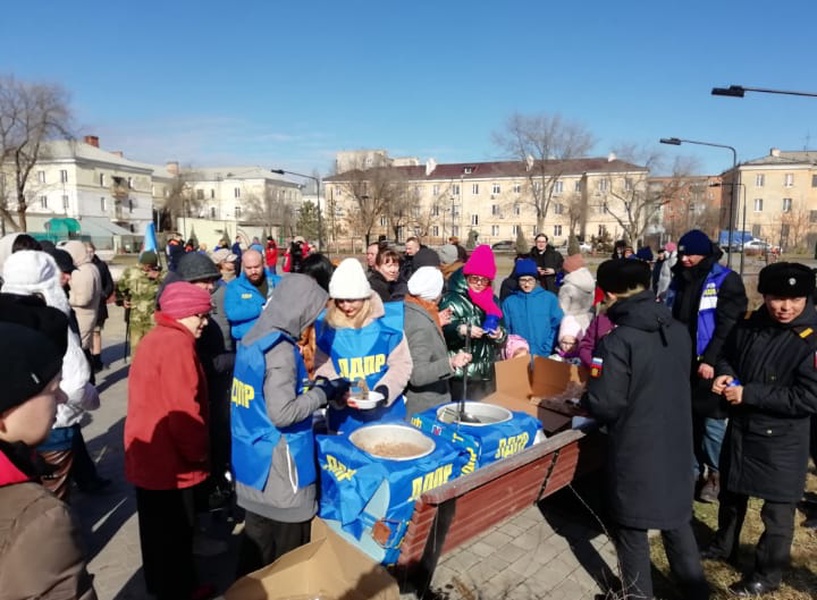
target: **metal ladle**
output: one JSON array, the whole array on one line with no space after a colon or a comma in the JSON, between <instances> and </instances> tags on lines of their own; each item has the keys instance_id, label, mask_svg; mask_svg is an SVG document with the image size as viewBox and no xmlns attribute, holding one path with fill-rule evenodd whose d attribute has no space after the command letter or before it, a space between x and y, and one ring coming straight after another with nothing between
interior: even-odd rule
<instances>
[{"instance_id":1,"label":"metal ladle","mask_svg":"<svg viewBox=\"0 0 817 600\"><path fill-rule=\"evenodd\" d=\"M457 420L462 423L480 424L481 422L479 418L470 414L465 411L465 404L467 396L468 370L468 364L463 369L463 387L462 396L459 402ZM469 322L466 326L465 353L471 354L471 325Z\"/></svg>"}]
</instances>

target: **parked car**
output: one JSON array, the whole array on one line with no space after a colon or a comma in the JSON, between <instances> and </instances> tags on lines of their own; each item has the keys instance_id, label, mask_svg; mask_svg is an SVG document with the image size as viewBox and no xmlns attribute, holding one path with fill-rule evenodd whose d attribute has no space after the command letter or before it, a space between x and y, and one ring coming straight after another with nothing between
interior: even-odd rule
<instances>
[{"instance_id":1,"label":"parked car","mask_svg":"<svg viewBox=\"0 0 817 600\"><path fill-rule=\"evenodd\" d=\"M742 245L742 250L748 255L753 255L762 254L766 252L771 249L770 245L763 240L757 239L753 239L746 242Z\"/></svg>"},{"instance_id":2,"label":"parked car","mask_svg":"<svg viewBox=\"0 0 817 600\"><path fill-rule=\"evenodd\" d=\"M516 243L513 241L506 241L508 240L495 243L491 245L493 252L498 253L507 253L516 252Z\"/></svg>"},{"instance_id":3,"label":"parked car","mask_svg":"<svg viewBox=\"0 0 817 600\"><path fill-rule=\"evenodd\" d=\"M591 252L593 249L592 245L588 242L584 241L580 242L579 243L579 248L582 253Z\"/></svg>"}]
</instances>

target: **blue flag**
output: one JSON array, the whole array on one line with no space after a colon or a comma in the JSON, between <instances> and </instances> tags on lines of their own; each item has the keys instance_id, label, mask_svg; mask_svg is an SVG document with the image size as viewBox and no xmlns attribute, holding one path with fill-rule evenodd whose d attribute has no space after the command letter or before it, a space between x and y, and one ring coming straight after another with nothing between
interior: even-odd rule
<instances>
[{"instance_id":1,"label":"blue flag","mask_svg":"<svg viewBox=\"0 0 817 600\"><path fill-rule=\"evenodd\" d=\"M142 251L152 251L158 253L158 243L156 235L155 226L153 222L147 224L144 236Z\"/></svg>"}]
</instances>

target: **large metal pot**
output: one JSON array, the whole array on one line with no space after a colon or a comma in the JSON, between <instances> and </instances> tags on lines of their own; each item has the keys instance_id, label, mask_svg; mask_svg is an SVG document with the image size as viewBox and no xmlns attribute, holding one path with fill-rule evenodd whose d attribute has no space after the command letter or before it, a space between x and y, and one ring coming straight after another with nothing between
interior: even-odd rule
<instances>
[{"instance_id":1,"label":"large metal pot","mask_svg":"<svg viewBox=\"0 0 817 600\"><path fill-rule=\"evenodd\" d=\"M398 461L406 461L425 457L435 450L436 444L434 440L420 431L407 425L393 424L376 424L361 427L350 434L349 439L353 445L374 457Z\"/></svg>"},{"instance_id":2,"label":"large metal pot","mask_svg":"<svg viewBox=\"0 0 817 600\"><path fill-rule=\"evenodd\" d=\"M459 403L454 402L440 406L437 411L437 420L442 422L449 423L455 422L463 426L476 427L482 427L504 422L511 420L513 415L508 409L498 406L480 402L466 401L464 409L466 414L478 420L480 422L471 422L471 420L466 420L460 421L458 417L459 413Z\"/></svg>"}]
</instances>

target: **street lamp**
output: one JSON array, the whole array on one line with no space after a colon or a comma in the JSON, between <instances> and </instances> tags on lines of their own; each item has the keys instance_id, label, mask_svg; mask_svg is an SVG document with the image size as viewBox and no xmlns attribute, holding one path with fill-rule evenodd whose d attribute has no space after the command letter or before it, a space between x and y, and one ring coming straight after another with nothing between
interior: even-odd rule
<instances>
[{"instance_id":1,"label":"street lamp","mask_svg":"<svg viewBox=\"0 0 817 600\"><path fill-rule=\"evenodd\" d=\"M322 221L320 201L321 181L320 176L316 177L314 176L291 171L282 169L270 169L271 172L281 175L289 174L290 175L306 178L315 181L316 185L317 208L318 226L318 250L322 252L323 246L323 242Z\"/></svg>"},{"instance_id":2,"label":"street lamp","mask_svg":"<svg viewBox=\"0 0 817 600\"><path fill-rule=\"evenodd\" d=\"M660 143L665 144L679 146L683 143L728 149L732 152L733 158L733 163L732 170L736 172L737 164L737 153L734 147L722 144L671 137L672 138L660 138ZM734 186L732 186L730 195L729 216L728 243L729 249L727 262L727 266L731 268L732 264L732 251L733 231L735 219L734 207L735 199Z\"/></svg>"},{"instance_id":3,"label":"street lamp","mask_svg":"<svg viewBox=\"0 0 817 600\"><path fill-rule=\"evenodd\" d=\"M741 229L742 235L745 233L746 229L747 197L746 199L746 185L741 182L733 182L725 183L721 182L719 183L713 183L708 186L711 187L722 187L726 185L731 186L733 191L735 186L740 186L743 190L743 199L742 222ZM745 252L743 248L743 241L741 247L741 251L739 267L739 273L741 277L743 277L744 269L744 260ZM731 252L731 235L729 240L730 248L730 254Z\"/></svg>"},{"instance_id":4,"label":"street lamp","mask_svg":"<svg viewBox=\"0 0 817 600\"><path fill-rule=\"evenodd\" d=\"M817 97L817 93L793 91L782 90L763 88L758 88L735 85L731 85L725 88L719 87L713 87L710 93L714 96L738 97L743 98L746 92L753 92L764 93L810 97Z\"/></svg>"}]
</instances>

